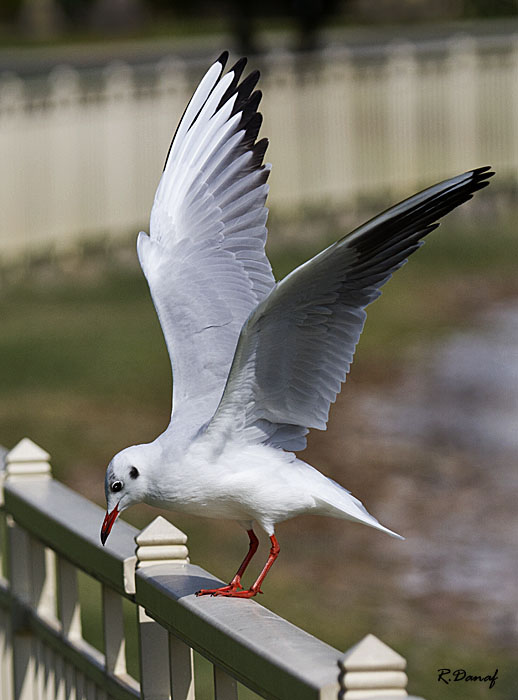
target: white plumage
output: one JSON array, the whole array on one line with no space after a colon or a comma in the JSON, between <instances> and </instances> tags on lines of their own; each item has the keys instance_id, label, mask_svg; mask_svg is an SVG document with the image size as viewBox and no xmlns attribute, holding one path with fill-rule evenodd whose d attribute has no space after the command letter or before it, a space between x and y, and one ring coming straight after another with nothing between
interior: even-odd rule
<instances>
[{"instance_id":1,"label":"white plumage","mask_svg":"<svg viewBox=\"0 0 518 700\"><path fill-rule=\"evenodd\" d=\"M492 174L486 166L437 184L393 207L345 237L276 283L265 251L269 165L262 164L268 141L257 139L262 117L257 111L261 95L255 88L259 75L256 71L243 80L244 58L223 76L226 53L206 73L188 106L173 140L151 212L150 236L140 232L137 245L140 263L147 279L169 351L173 374L173 405L170 427L152 443L125 448L108 465L105 486L108 509L100 537L104 543L119 512L137 501L209 517L235 519L247 528L251 549L231 583L211 594L247 597L255 595L279 551L274 524L304 512L355 520L400 537L377 521L349 492L295 456L294 451L304 449L309 428L326 429L329 409L346 378L366 316L365 307L379 296L381 287L437 225L436 221L485 186ZM241 576L258 546L252 523L256 522L270 537L272 546L267 564L252 588L241 591Z\"/></svg>"}]
</instances>

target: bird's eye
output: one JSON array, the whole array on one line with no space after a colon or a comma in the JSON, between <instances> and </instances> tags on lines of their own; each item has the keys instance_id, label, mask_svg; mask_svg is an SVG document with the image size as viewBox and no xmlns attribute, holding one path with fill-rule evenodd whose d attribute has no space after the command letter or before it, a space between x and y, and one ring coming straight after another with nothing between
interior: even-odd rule
<instances>
[{"instance_id":1,"label":"bird's eye","mask_svg":"<svg viewBox=\"0 0 518 700\"><path fill-rule=\"evenodd\" d=\"M117 492L121 490L123 486L123 483L120 481L116 481L111 484L111 489L113 492Z\"/></svg>"}]
</instances>

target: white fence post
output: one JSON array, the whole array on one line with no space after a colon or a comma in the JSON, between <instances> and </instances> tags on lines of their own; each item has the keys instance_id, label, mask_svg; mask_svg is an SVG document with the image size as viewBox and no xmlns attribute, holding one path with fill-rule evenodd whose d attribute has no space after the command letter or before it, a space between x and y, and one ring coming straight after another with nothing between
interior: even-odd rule
<instances>
[{"instance_id":1,"label":"white fence post","mask_svg":"<svg viewBox=\"0 0 518 700\"><path fill-rule=\"evenodd\" d=\"M105 70L104 111L105 117L103 126L104 132L104 151L100 155L104 172L105 220L107 230L116 235L132 228L138 218L138 200L136 187L137 169L135 142L140 136L137 129L135 116L138 106L135 90L133 69L123 62L117 61L110 64Z\"/></svg>"},{"instance_id":2,"label":"white fence post","mask_svg":"<svg viewBox=\"0 0 518 700\"><path fill-rule=\"evenodd\" d=\"M340 661L341 674L340 681L344 700L360 700L366 698L398 698L407 697L406 687L408 680L405 672L406 660L387 645L370 633L344 654Z\"/></svg>"},{"instance_id":3,"label":"white fence post","mask_svg":"<svg viewBox=\"0 0 518 700\"><path fill-rule=\"evenodd\" d=\"M126 673L125 638L122 599L120 595L104 584L102 587L102 606L105 660L106 670L110 673L120 676Z\"/></svg>"},{"instance_id":4,"label":"white fence post","mask_svg":"<svg viewBox=\"0 0 518 700\"><path fill-rule=\"evenodd\" d=\"M390 175L387 183L394 189L394 196L399 196L401 192L414 186L419 180L418 146L419 142L417 109L418 85L417 63L414 45L406 42L399 42L390 46L389 55L385 70L386 80L385 87L387 111L387 151L389 163L388 171Z\"/></svg>"},{"instance_id":5,"label":"white fence post","mask_svg":"<svg viewBox=\"0 0 518 700\"><path fill-rule=\"evenodd\" d=\"M181 640L173 635L169 633L169 658L171 689L172 700L194 700L195 696L193 658L193 650Z\"/></svg>"},{"instance_id":6,"label":"white fence post","mask_svg":"<svg viewBox=\"0 0 518 700\"><path fill-rule=\"evenodd\" d=\"M214 694L215 700L238 700L237 682L223 670L215 665L214 668Z\"/></svg>"},{"instance_id":7,"label":"white fence post","mask_svg":"<svg viewBox=\"0 0 518 700\"><path fill-rule=\"evenodd\" d=\"M82 180L81 134L80 125L82 117L81 93L79 75L77 71L67 66L58 66L49 74L49 109L47 114L49 137L49 149L48 147L50 181L49 196L49 217L54 223L57 238L48 242L58 249L70 247L74 236L84 232L77 229L77 223L81 218L81 198L85 196ZM42 235L50 236L53 232L43 230Z\"/></svg>"},{"instance_id":8,"label":"white fence post","mask_svg":"<svg viewBox=\"0 0 518 700\"><path fill-rule=\"evenodd\" d=\"M510 159L514 173L514 179L518 181L518 34L514 34L512 38L512 46L510 60L510 88L508 98L511 102L512 108L510 117L512 139L512 143L510 147Z\"/></svg>"},{"instance_id":9,"label":"white fence post","mask_svg":"<svg viewBox=\"0 0 518 700\"><path fill-rule=\"evenodd\" d=\"M2 211L2 228L5 232L2 241L2 257L18 253L28 247L25 205L22 196L26 164L26 151L19 148L20 140L20 131L25 125L25 108L27 99L24 82L15 75L3 73L0 78L0 211Z\"/></svg>"},{"instance_id":10,"label":"white fence post","mask_svg":"<svg viewBox=\"0 0 518 700\"><path fill-rule=\"evenodd\" d=\"M317 119L322 125L321 129L323 138L322 144L314 144L314 160L308 174L313 173L316 167L320 167L324 175L321 179L322 196L336 204L352 208L355 204L357 189L354 175L358 156L355 140L355 95L356 79L353 61L349 50L345 47L333 48L323 53L319 79L322 98L317 105Z\"/></svg>"},{"instance_id":11,"label":"white fence post","mask_svg":"<svg viewBox=\"0 0 518 700\"><path fill-rule=\"evenodd\" d=\"M14 694L12 632L9 607L0 606L0 697L11 700ZM5 515L3 511L4 501L4 494L3 490L6 474L6 465L5 460L8 450L0 446L0 591L6 594L9 592L7 577L6 545L7 536Z\"/></svg>"},{"instance_id":12,"label":"white fence post","mask_svg":"<svg viewBox=\"0 0 518 700\"><path fill-rule=\"evenodd\" d=\"M299 698L303 697L352 700L406 697L405 659L370 634L344 655L251 601L241 605L196 598L194 594L201 581L215 581L209 573L189 562L185 535L160 516L140 533L122 520L114 537L115 546L101 547L97 536L102 509L50 477L49 455L29 440L24 440L6 456L5 503L0 504L9 519L9 582L0 579L0 700L138 700L194 700L193 647L214 665L214 691L216 700L237 700L238 678L267 697ZM76 575L78 569L90 574L104 585L105 659L103 655L82 638ZM121 595L138 609L140 653L141 687L126 673ZM55 562L47 550L60 552L55 574ZM0 482L5 463L0 447ZM130 576L136 558L139 570ZM137 558L133 555L133 540L137 543Z\"/></svg>"},{"instance_id":13,"label":"white fence post","mask_svg":"<svg viewBox=\"0 0 518 700\"><path fill-rule=\"evenodd\" d=\"M16 592L18 598L35 608L41 616L51 623L56 623L56 602L55 555L31 537L11 519L8 522L9 558L9 569L10 589ZM39 683L38 662L38 645L23 619L23 613L14 606L12 613L12 627L14 694L15 700L32 700L36 697ZM10 481L36 478L46 480L50 478L49 455L29 439L24 437L6 456L6 479Z\"/></svg>"},{"instance_id":14,"label":"white fence post","mask_svg":"<svg viewBox=\"0 0 518 700\"><path fill-rule=\"evenodd\" d=\"M138 606L138 617L141 683L142 700L169 700L172 693L174 700L184 697L189 700L194 697L192 653L188 653L182 646L183 642L176 640L169 646L168 632L147 614L143 608ZM157 516L135 539L137 544L137 568L156 566L162 564L183 564L188 562L187 536L161 516Z\"/></svg>"},{"instance_id":15,"label":"white fence post","mask_svg":"<svg viewBox=\"0 0 518 700\"><path fill-rule=\"evenodd\" d=\"M156 97L152 104L147 122L150 130L143 134L146 138L146 154L148 159L152 157L152 162L148 160L155 168L158 164L154 184L158 184L161 173L161 168L165 163L166 155L177 123L182 115L190 96L190 89L185 62L178 57L165 57L158 62L156 68ZM154 188L150 189L150 200L154 194Z\"/></svg>"},{"instance_id":16,"label":"white fence post","mask_svg":"<svg viewBox=\"0 0 518 700\"><path fill-rule=\"evenodd\" d=\"M477 139L478 133L478 59L475 40L468 36L458 36L451 40L450 54L446 64L449 77L449 109L447 113L449 128L449 156L451 160L450 168L452 172L459 172L474 166L477 162L479 148Z\"/></svg>"},{"instance_id":17,"label":"white fence post","mask_svg":"<svg viewBox=\"0 0 518 700\"><path fill-rule=\"evenodd\" d=\"M64 636L71 641L77 641L82 639L82 630L80 612L80 607L77 578L77 572L76 568L62 557L58 557L57 562L58 594L58 614Z\"/></svg>"},{"instance_id":18,"label":"white fence post","mask_svg":"<svg viewBox=\"0 0 518 700\"><path fill-rule=\"evenodd\" d=\"M24 438L6 455L6 478L10 479L27 477L30 478L35 477L47 479L51 478L50 455L28 438Z\"/></svg>"},{"instance_id":19,"label":"white fence post","mask_svg":"<svg viewBox=\"0 0 518 700\"><path fill-rule=\"evenodd\" d=\"M479 57L475 38L457 37L441 51L420 52L401 46L389 49L386 61L353 51L329 50L299 70L291 54L271 54L265 61L263 114L266 120L261 134L271 139L267 158L272 164L270 204L280 212L299 214L304 207L345 206L386 194L388 186L398 195L426 182L490 161L504 182L511 184L518 178L516 60L513 37L507 47L487 50ZM104 87L94 88L71 68L59 67L44 83L26 82L11 75L0 76L0 209L2 216L1 258L7 262L36 251L67 250L86 237L107 241L145 225L169 142L195 82L189 66L177 59L159 62L147 85L139 82L130 66L114 63L104 72ZM498 87L487 75L497 76Z\"/></svg>"},{"instance_id":20,"label":"white fence post","mask_svg":"<svg viewBox=\"0 0 518 700\"><path fill-rule=\"evenodd\" d=\"M304 128L304 116L299 107L301 99L293 58L290 54L280 53L275 56L275 70L268 71L263 84L263 102L264 126L261 131L264 135L268 134L269 146L264 161L275 163L269 178L270 187L269 202L271 206L282 203L283 208L289 210L300 204L300 197L302 189L301 152L307 138Z\"/></svg>"}]
</instances>

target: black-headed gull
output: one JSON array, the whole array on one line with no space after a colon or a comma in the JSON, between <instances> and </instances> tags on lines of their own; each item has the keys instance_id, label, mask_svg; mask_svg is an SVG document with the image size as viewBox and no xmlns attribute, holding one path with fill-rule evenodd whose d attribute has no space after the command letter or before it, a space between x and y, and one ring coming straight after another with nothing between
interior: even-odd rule
<instances>
[{"instance_id":1,"label":"black-headed gull","mask_svg":"<svg viewBox=\"0 0 518 700\"><path fill-rule=\"evenodd\" d=\"M103 545L120 511L138 502L209 517L236 520L249 534L249 552L228 586L198 593L249 598L260 592L262 582L279 553L275 524L303 513L326 515L363 523L397 537L401 537L379 523L351 493L293 454L305 447L309 428L326 429L329 409L346 378L366 317L365 307L380 295L380 288L421 244L423 237L439 225L435 222L485 186L493 173L485 166L442 182L404 200L335 243L276 283L265 250L269 164L262 164L268 140L256 141L262 119L257 111L262 93L254 90L259 77L257 70L241 81L245 58L224 74L226 51L210 68L196 90L180 122L168 154L151 213L150 236L140 232L137 245L140 263L147 279L169 351L173 374L173 411L168 429L151 443L126 447L111 460L105 478L107 513L100 533ZM271 552L261 573L249 590L242 590L241 578L258 546L254 522L269 535Z\"/></svg>"}]
</instances>

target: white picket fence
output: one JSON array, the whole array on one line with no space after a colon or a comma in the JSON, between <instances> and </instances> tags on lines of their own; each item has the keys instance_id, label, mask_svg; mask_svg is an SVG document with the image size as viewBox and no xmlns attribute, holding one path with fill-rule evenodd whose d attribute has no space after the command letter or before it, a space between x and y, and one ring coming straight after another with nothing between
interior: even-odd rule
<instances>
[{"instance_id":1,"label":"white picket fence","mask_svg":"<svg viewBox=\"0 0 518 700\"><path fill-rule=\"evenodd\" d=\"M271 139L267 158L273 163L269 203L273 210L287 214L300 213L312 207L355 210L364 200L381 199L388 204L416 189L475 166L490 163L498 171L500 185L518 183L518 39L488 47L482 40L463 36L452 39L439 52L408 44L393 44L381 55L359 55L337 48L298 62L289 54L275 54L261 60L264 122L263 133ZM119 63L110 64L99 79L63 66L54 70L46 81L26 81L5 73L0 80L0 260L7 261L29 251L65 250L93 237L105 239L146 228L153 196L173 130L203 69L171 58L141 71Z\"/></svg>"},{"instance_id":2,"label":"white picket fence","mask_svg":"<svg viewBox=\"0 0 518 700\"><path fill-rule=\"evenodd\" d=\"M194 596L197 589L220 584L210 573L189 563L185 534L159 516L140 533L121 520L104 548L99 543L99 529L103 516L102 509L51 477L48 454L25 438L0 461L0 697L4 700L195 700L194 649L213 664L214 689L210 696L218 700L237 700L241 683L265 698L284 700L351 700L407 697L404 658L371 634L344 654L299 629L252 601ZM77 577L78 569L99 581L102 587L102 626L104 634L103 654L83 638L81 608ZM122 600L131 602L138 629L140 683L130 676L126 667L126 641Z\"/></svg>"}]
</instances>

